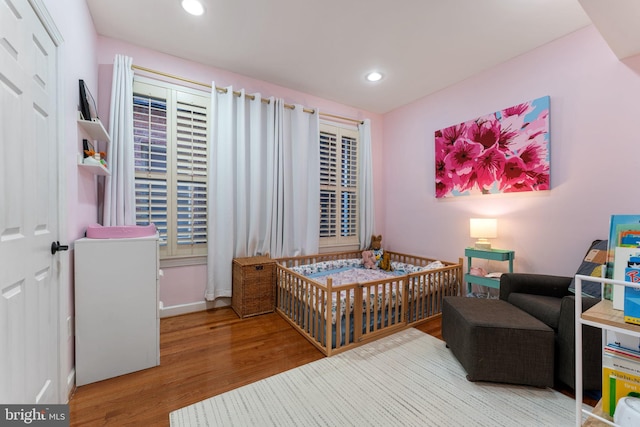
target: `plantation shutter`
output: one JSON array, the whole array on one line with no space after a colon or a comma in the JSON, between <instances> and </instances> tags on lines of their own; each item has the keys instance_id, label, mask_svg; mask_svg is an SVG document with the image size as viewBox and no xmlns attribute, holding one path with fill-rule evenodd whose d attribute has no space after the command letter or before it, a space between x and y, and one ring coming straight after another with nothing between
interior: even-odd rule
<instances>
[{"instance_id":1,"label":"plantation shutter","mask_svg":"<svg viewBox=\"0 0 640 427\"><path fill-rule=\"evenodd\" d=\"M341 135L341 210L340 225L341 237L345 238L358 236L357 231L357 222L358 218L357 205L357 140L352 137Z\"/></svg>"},{"instance_id":2,"label":"plantation shutter","mask_svg":"<svg viewBox=\"0 0 640 427\"><path fill-rule=\"evenodd\" d=\"M182 93L177 93L176 106L176 156L175 167L176 175L175 179L176 191L176 243L175 252L179 255L185 255L206 254L207 230L207 134L207 116L208 100L200 96Z\"/></svg>"},{"instance_id":3,"label":"plantation shutter","mask_svg":"<svg viewBox=\"0 0 640 427\"><path fill-rule=\"evenodd\" d=\"M355 131L325 124L321 124L320 137L320 238L321 246L333 246L358 244L358 221L357 198L358 183L357 179L358 133Z\"/></svg>"},{"instance_id":4,"label":"plantation shutter","mask_svg":"<svg viewBox=\"0 0 640 427\"><path fill-rule=\"evenodd\" d=\"M155 223L160 235L161 258L185 258L203 256L207 254L207 166L208 154L207 143L209 98L189 89L137 77L134 83L134 139L136 186L136 223L140 225Z\"/></svg>"},{"instance_id":5,"label":"plantation shutter","mask_svg":"<svg viewBox=\"0 0 640 427\"><path fill-rule=\"evenodd\" d=\"M136 224L141 225L155 224L160 237L161 254L166 252L168 214L167 195L167 104L165 91L158 91L157 95L165 95L164 97L139 94L134 94L133 122L134 132L134 153L136 178L135 183L136 207Z\"/></svg>"},{"instance_id":6,"label":"plantation shutter","mask_svg":"<svg viewBox=\"0 0 640 427\"><path fill-rule=\"evenodd\" d=\"M320 238L331 238L337 236L337 226L336 222L337 216L337 192L336 188L337 180L337 135L325 131L321 131L320 136L320 184L321 188L320 193Z\"/></svg>"}]
</instances>

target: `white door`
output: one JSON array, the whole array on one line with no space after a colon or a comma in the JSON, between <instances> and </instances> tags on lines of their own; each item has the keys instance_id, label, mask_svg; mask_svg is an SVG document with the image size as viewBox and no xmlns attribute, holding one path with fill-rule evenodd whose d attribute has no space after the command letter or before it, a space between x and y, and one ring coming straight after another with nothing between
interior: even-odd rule
<instances>
[{"instance_id":1,"label":"white door","mask_svg":"<svg viewBox=\"0 0 640 427\"><path fill-rule=\"evenodd\" d=\"M56 104L57 80L56 47L27 0L2 0L0 4L0 403L60 403L59 388L59 297L59 263L50 250L52 241L58 240L58 156Z\"/></svg>"}]
</instances>

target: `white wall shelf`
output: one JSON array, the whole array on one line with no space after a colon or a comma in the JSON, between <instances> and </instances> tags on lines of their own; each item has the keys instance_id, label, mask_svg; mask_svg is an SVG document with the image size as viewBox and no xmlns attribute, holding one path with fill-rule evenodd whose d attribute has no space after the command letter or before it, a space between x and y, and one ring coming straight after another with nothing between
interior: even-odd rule
<instances>
[{"instance_id":1,"label":"white wall shelf","mask_svg":"<svg viewBox=\"0 0 640 427\"><path fill-rule=\"evenodd\" d=\"M103 176L111 176L111 173L109 169L102 166L91 164L84 164L84 157L82 154L78 154L78 165L79 167L88 171L96 175Z\"/></svg>"},{"instance_id":2,"label":"white wall shelf","mask_svg":"<svg viewBox=\"0 0 640 427\"><path fill-rule=\"evenodd\" d=\"M575 378L576 412L576 426L617 426L609 415L602 411L600 401L591 413L582 407L583 394L582 371L582 325L586 325L617 332L640 337L640 326L624 322L623 311L613 309L612 300L602 300L582 314L582 281L596 281L606 284L614 284L639 288L640 286L619 280L600 278L595 278L591 276L575 275L575 314L576 318L575 345L575 363L576 373ZM588 419L582 424L582 413L590 415Z\"/></svg>"},{"instance_id":3,"label":"white wall shelf","mask_svg":"<svg viewBox=\"0 0 640 427\"><path fill-rule=\"evenodd\" d=\"M110 142L110 137L99 119L87 120L78 117L77 121L79 126L90 139L95 142L103 142L107 144L107 147ZM82 152L78 156L78 163L79 167L99 176L111 176L111 173L109 169L99 165L91 164L84 164L84 156ZM95 146L95 152L99 151L96 143ZM106 147L104 151L109 151Z\"/></svg>"},{"instance_id":4,"label":"white wall shelf","mask_svg":"<svg viewBox=\"0 0 640 427\"><path fill-rule=\"evenodd\" d=\"M99 119L95 119L90 121L81 119L78 119L77 121L80 127L89 135L92 140L102 141L110 144L110 138L107 132Z\"/></svg>"}]
</instances>

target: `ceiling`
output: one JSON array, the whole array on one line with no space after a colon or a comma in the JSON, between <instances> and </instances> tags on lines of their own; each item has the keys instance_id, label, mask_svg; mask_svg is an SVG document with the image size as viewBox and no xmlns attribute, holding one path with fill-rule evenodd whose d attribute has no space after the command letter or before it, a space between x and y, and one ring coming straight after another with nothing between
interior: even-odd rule
<instances>
[{"instance_id":1,"label":"ceiling","mask_svg":"<svg viewBox=\"0 0 640 427\"><path fill-rule=\"evenodd\" d=\"M622 16L635 28L638 21L617 10L612 4L628 3L637 10L637 0L449 0L209 0L203 0L206 11L202 17L187 15L182 9L178 0L87 0L98 34L240 74L376 113L384 113L423 97L595 22L598 30L621 33L613 23ZM375 68L385 77L377 83L366 82L365 74ZM601 15L608 24L597 25ZM618 42L624 44L627 35L623 33Z\"/></svg>"}]
</instances>

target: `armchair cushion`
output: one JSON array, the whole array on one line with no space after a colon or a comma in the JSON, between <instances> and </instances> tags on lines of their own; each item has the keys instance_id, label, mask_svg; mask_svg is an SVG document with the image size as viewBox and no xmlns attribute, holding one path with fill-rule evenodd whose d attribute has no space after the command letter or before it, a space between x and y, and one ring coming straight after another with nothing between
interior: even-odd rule
<instances>
[{"instance_id":1,"label":"armchair cushion","mask_svg":"<svg viewBox=\"0 0 640 427\"><path fill-rule=\"evenodd\" d=\"M511 293L508 298L507 302L523 310L544 323L556 331L558 330L562 299L551 296L547 296L521 293Z\"/></svg>"},{"instance_id":2,"label":"armchair cushion","mask_svg":"<svg viewBox=\"0 0 640 427\"><path fill-rule=\"evenodd\" d=\"M523 293L560 298L569 294L568 288L571 282L571 277L535 274L517 273L506 273L501 275L500 284L500 299L507 301L511 293Z\"/></svg>"}]
</instances>

